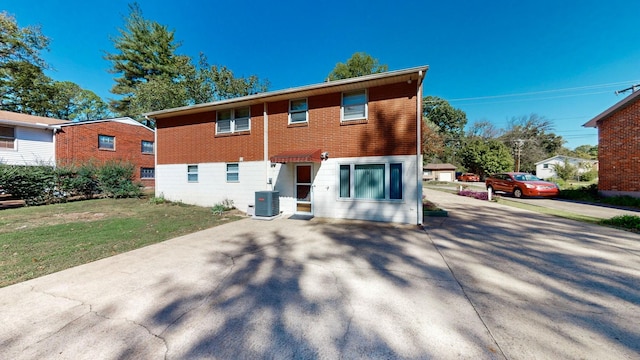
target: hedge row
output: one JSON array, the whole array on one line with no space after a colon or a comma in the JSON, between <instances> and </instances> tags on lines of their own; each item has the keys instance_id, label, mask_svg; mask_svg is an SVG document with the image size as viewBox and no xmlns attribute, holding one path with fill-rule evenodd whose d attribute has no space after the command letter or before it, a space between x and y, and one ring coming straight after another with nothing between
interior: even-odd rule
<instances>
[{"instance_id":1,"label":"hedge row","mask_svg":"<svg viewBox=\"0 0 640 360\"><path fill-rule=\"evenodd\" d=\"M91 163L78 166L64 166L55 168L50 166L21 166L0 164L0 189L16 198L24 200L29 205L38 205L65 202L71 199L87 199L97 197L110 197L114 198L139 197L142 192L142 185L133 181L135 168L133 164L122 162L109 162L98 166Z\"/></svg>"}]
</instances>

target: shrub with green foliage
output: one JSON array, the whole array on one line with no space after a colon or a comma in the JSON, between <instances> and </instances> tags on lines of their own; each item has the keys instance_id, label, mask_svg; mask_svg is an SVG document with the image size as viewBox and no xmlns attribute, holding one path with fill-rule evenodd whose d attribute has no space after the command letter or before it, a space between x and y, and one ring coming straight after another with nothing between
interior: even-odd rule
<instances>
[{"instance_id":1,"label":"shrub with green foliage","mask_svg":"<svg viewBox=\"0 0 640 360\"><path fill-rule=\"evenodd\" d=\"M579 178L580 181L590 182L595 180L598 176L598 172L596 169L592 169L588 171L581 174Z\"/></svg>"},{"instance_id":2,"label":"shrub with green foliage","mask_svg":"<svg viewBox=\"0 0 640 360\"><path fill-rule=\"evenodd\" d=\"M141 196L142 193L140 184L137 184L133 182L135 166L134 168L134 164L116 161L110 161L98 168L97 175L98 185L101 193L109 197L116 198L137 197Z\"/></svg>"},{"instance_id":3,"label":"shrub with green foliage","mask_svg":"<svg viewBox=\"0 0 640 360\"><path fill-rule=\"evenodd\" d=\"M631 230L636 232L640 230L640 217L632 215L620 215L622 216L617 216L609 219L605 219L601 221L601 223L622 228Z\"/></svg>"},{"instance_id":4,"label":"shrub with green foliage","mask_svg":"<svg viewBox=\"0 0 640 360\"><path fill-rule=\"evenodd\" d=\"M40 205L66 201L70 198L80 196L87 198L92 198L96 195L102 194L108 197L118 198L131 197L139 197L142 193L141 185L133 182L135 165L129 163L119 162L110 162L100 166L96 166L90 163L79 166L71 166L54 168L50 166L21 166L0 164L0 188L14 197L25 201L27 205Z\"/></svg>"},{"instance_id":5,"label":"shrub with green foliage","mask_svg":"<svg viewBox=\"0 0 640 360\"><path fill-rule=\"evenodd\" d=\"M29 205L37 205L54 202L55 190L55 175L54 168L50 166L25 166L0 164L0 187L6 192L17 198L24 200Z\"/></svg>"}]
</instances>

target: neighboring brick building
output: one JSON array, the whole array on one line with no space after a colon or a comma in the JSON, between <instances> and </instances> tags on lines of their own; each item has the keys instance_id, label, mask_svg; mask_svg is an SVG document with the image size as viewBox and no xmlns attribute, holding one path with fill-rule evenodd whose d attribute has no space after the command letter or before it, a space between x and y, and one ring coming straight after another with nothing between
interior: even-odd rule
<instances>
[{"instance_id":1,"label":"neighboring brick building","mask_svg":"<svg viewBox=\"0 0 640 360\"><path fill-rule=\"evenodd\" d=\"M330 217L413 223L422 223L422 161L421 157L422 83L428 67L424 66L254 95L210 103L152 112L146 115L156 120L157 153L156 176L156 196L209 207L229 198L242 211L255 203L255 191L278 190L281 212Z\"/></svg>"},{"instance_id":2,"label":"neighboring brick building","mask_svg":"<svg viewBox=\"0 0 640 360\"><path fill-rule=\"evenodd\" d=\"M98 164L113 160L129 162L135 165L136 169L134 173L136 181L140 181L147 187L154 187L155 167L154 131L131 118L117 118L59 124L59 130L56 136L56 159L58 165L81 164L91 161Z\"/></svg>"},{"instance_id":3,"label":"neighboring brick building","mask_svg":"<svg viewBox=\"0 0 640 360\"><path fill-rule=\"evenodd\" d=\"M589 127L598 127L598 143L599 176L598 190L605 196L614 196L625 195L640 197L640 91L636 91L600 114L582 126Z\"/></svg>"}]
</instances>

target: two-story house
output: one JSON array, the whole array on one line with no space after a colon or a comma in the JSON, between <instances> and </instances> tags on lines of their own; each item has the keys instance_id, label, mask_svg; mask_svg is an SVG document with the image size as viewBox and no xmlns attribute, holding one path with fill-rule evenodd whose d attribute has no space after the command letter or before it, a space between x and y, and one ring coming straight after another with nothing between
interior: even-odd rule
<instances>
[{"instance_id":1,"label":"two-story house","mask_svg":"<svg viewBox=\"0 0 640 360\"><path fill-rule=\"evenodd\" d=\"M172 200L210 207L225 200L232 200L237 208L244 210L255 204L255 191L274 190L279 192L280 211L286 214L301 214L332 218L345 218L418 224L422 222L422 166L421 151L422 85L428 66L412 68L252 95L231 99L153 112L146 115L156 121L156 195Z\"/></svg>"}]
</instances>

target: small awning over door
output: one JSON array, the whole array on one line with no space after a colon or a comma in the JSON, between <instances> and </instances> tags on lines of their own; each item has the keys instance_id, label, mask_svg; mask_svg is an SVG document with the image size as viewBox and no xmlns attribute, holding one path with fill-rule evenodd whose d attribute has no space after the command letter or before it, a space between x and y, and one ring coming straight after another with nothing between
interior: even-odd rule
<instances>
[{"instance_id":1,"label":"small awning over door","mask_svg":"<svg viewBox=\"0 0 640 360\"><path fill-rule=\"evenodd\" d=\"M273 156L269 159L273 163L280 163L284 164L286 163L309 162L313 162L320 163L322 159L321 158L321 149L316 149L314 150L296 150L286 151Z\"/></svg>"}]
</instances>

